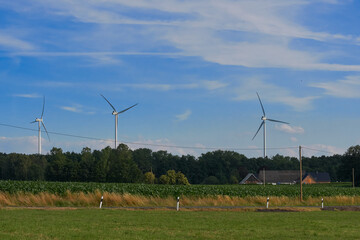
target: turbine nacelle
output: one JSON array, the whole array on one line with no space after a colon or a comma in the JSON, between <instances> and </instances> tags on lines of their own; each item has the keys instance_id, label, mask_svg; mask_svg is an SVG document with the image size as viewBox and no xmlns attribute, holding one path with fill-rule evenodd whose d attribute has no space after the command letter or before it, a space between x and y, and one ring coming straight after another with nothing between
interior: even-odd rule
<instances>
[{"instance_id":1,"label":"turbine nacelle","mask_svg":"<svg viewBox=\"0 0 360 240\"><path fill-rule=\"evenodd\" d=\"M118 112L114 111L113 110L112 115L118 115Z\"/></svg>"},{"instance_id":2,"label":"turbine nacelle","mask_svg":"<svg viewBox=\"0 0 360 240\"><path fill-rule=\"evenodd\" d=\"M42 117L41 119L37 118L36 117L35 122L42 122L43 121Z\"/></svg>"},{"instance_id":3,"label":"turbine nacelle","mask_svg":"<svg viewBox=\"0 0 360 240\"><path fill-rule=\"evenodd\" d=\"M262 115L261 120L266 121L267 119L264 115L263 117Z\"/></svg>"}]
</instances>

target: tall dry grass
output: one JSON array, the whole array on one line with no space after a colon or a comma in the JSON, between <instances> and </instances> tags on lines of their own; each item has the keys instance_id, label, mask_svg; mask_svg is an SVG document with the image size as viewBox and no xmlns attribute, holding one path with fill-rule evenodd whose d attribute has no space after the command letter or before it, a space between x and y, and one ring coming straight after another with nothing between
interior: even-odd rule
<instances>
[{"instance_id":1,"label":"tall dry grass","mask_svg":"<svg viewBox=\"0 0 360 240\"><path fill-rule=\"evenodd\" d=\"M52 194L45 192L37 194L23 193L12 194L0 192L0 207L14 206L35 207L98 207L102 194L104 197L103 206L110 207L172 207L176 206L176 199L172 197L163 198L157 197L112 193L103 193L99 192L91 193L74 193L68 192L63 195ZM241 197L219 196L212 197L180 197L180 202L181 206L201 207L204 206L265 206L267 197L259 197L261 196L239 198ZM309 197L302 202L297 198L292 198L283 196L279 197L271 196L269 202L271 207L282 206L321 206L321 197ZM360 196L353 197L349 196L336 196L334 197L324 197L324 204L328 206L356 205L360 205Z\"/></svg>"}]
</instances>

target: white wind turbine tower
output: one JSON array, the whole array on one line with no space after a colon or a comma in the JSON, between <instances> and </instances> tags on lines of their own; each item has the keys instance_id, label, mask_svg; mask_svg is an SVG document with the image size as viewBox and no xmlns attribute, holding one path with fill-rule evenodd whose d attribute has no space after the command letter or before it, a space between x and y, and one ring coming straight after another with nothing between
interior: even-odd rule
<instances>
[{"instance_id":1,"label":"white wind turbine tower","mask_svg":"<svg viewBox=\"0 0 360 240\"><path fill-rule=\"evenodd\" d=\"M117 137L118 121L118 115L136 106L137 105L139 104L137 103L119 112L117 112L113 105L101 94L100 94L108 103L112 108L113 110L112 115L115 115L115 150L117 147Z\"/></svg>"},{"instance_id":2,"label":"white wind turbine tower","mask_svg":"<svg viewBox=\"0 0 360 240\"><path fill-rule=\"evenodd\" d=\"M260 131L261 127L263 127L263 142L264 146L263 151L263 156L265 159L266 155L266 121L278 122L280 123L289 124L289 123L277 120L267 118L265 112L264 108L258 93L256 92L257 95L263 112L263 116L261 118L262 122L259 127L257 131L252 139L253 140L256 136L259 131Z\"/></svg>"},{"instance_id":3,"label":"white wind turbine tower","mask_svg":"<svg viewBox=\"0 0 360 240\"><path fill-rule=\"evenodd\" d=\"M50 141L50 138L44 123L43 121L43 117L45 104L45 96L43 99L43 104L42 113L40 118L36 118L33 122L30 123L34 123L38 122L38 154L41 154L41 125L42 125Z\"/></svg>"}]
</instances>

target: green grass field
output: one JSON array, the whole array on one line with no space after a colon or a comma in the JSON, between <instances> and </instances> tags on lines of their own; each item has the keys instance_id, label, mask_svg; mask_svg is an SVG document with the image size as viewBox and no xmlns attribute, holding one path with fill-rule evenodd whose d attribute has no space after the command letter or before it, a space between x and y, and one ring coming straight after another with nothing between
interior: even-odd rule
<instances>
[{"instance_id":1,"label":"green grass field","mask_svg":"<svg viewBox=\"0 0 360 240\"><path fill-rule=\"evenodd\" d=\"M0 209L0 239L136 239L360 239L360 212L331 212L327 211L305 212L243 212L221 211L148 211L97 209L53 210L33 209Z\"/></svg>"}]
</instances>

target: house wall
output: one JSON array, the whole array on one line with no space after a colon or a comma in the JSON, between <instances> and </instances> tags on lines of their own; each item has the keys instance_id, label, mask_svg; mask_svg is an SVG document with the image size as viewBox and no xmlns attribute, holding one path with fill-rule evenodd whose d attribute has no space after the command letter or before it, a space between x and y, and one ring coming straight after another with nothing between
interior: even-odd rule
<instances>
[{"instance_id":1,"label":"house wall","mask_svg":"<svg viewBox=\"0 0 360 240\"><path fill-rule=\"evenodd\" d=\"M254 180L248 180L244 183L247 184L261 184L261 182Z\"/></svg>"},{"instance_id":2,"label":"house wall","mask_svg":"<svg viewBox=\"0 0 360 240\"><path fill-rule=\"evenodd\" d=\"M315 184L316 182L312 177L308 175L307 177L303 179L303 184Z\"/></svg>"}]
</instances>

